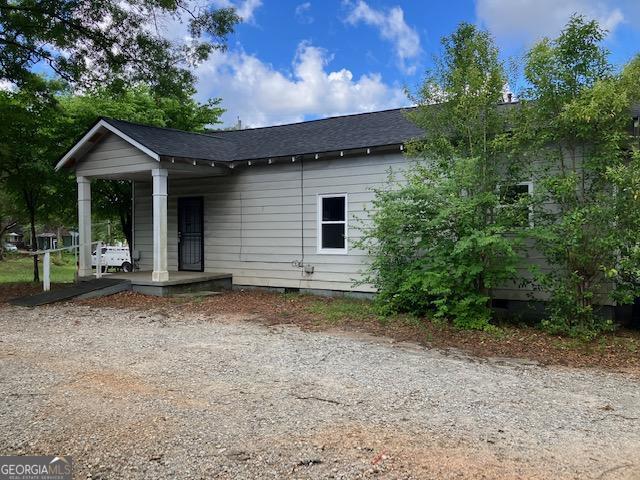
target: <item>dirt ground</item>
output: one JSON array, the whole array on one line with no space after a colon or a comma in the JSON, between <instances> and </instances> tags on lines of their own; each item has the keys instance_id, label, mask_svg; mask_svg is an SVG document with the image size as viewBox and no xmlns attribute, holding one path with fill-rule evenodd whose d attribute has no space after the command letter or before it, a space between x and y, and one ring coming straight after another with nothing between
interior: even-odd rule
<instances>
[{"instance_id":1,"label":"dirt ground","mask_svg":"<svg viewBox=\"0 0 640 480\"><path fill-rule=\"evenodd\" d=\"M637 376L624 373L541 365L537 362L475 357L453 350L443 350L361 332L310 327L303 329L283 316L252 313L199 312L200 303L240 301L250 310L268 307L240 296L181 303L156 303L156 309L132 309L134 297L123 295L111 299L129 304L119 307L73 303L30 309L1 305L0 318L0 451L6 454L71 454L76 466L75 478L109 479L304 478L466 479L640 479L640 408Z\"/></svg>"},{"instance_id":2,"label":"dirt ground","mask_svg":"<svg viewBox=\"0 0 640 480\"><path fill-rule=\"evenodd\" d=\"M502 325L499 335L481 332L459 330L445 324L435 324L425 320L399 317L383 322L365 308L355 308L330 318L321 313L327 310L330 315L333 307L345 301L340 299L300 295L286 295L257 291L233 291L221 295L199 298L151 297L130 292L81 302L81 304L99 307L131 308L167 312L190 312L204 315L221 314L242 315L254 321L268 325L285 324L294 324L307 331L328 331L335 330L364 333L392 338L397 341L407 341L433 348L460 351L482 358L504 357L525 359L545 365L560 365L581 368L587 367L610 371L640 375L640 330L622 329L589 342L585 342L565 337L549 335L535 328L524 326Z\"/></svg>"}]
</instances>

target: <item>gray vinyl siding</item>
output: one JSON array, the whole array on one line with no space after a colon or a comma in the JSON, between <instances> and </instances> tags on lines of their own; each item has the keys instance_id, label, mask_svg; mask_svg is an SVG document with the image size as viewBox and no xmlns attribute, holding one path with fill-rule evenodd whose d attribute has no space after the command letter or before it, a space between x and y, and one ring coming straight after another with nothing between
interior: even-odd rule
<instances>
[{"instance_id":1,"label":"gray vinyl siding","mask_svg":"<svg viewBox=\"0 0 640 480\"><path fill-rule=\"evenodd\" d=\"M357 225L368 220L365 208L370 209L374 188L385 187L390 169L400 177L410 161L400 153L384 155L305 162L302 173L300 162L238 168L225 177L195 178L186 180L169 178L168 221L168 264L171 271L178 270L177 225L177 199L182 196L204 196L205 234L205 271L231 273L235 285L360 291L373 293L372 285L354 285L369 261L366 255L353 247L353 241L361 236ZM349 249L346 255L318 254L317 249L317 200L318 194L346 193L348 197L348 223ZM140 267L144 270L152 270L152 210L151 183L136 182L135 191L135 222L134 245L141 253ZM509 283L496 290L498 298L517 300L543 299L532 287ZM523 276L529 276L528 263L538 263L545 269L544 259L533 247L526 248L520 270ZM314 273L308 276L291 263L301 259L304 242L304 264L314 265Z\"/></svg>"},{"instance_id":2,"label":"gray vinyl siding","mask_svg":"<svg viewBox=\"0 0 640 480\"><path fill-rule=\"evenodd\" d=\"M232 273L234 285L362 291L374 292L371 285L354 285L369 261L364 252L355 249L352 242L360 236L357 224L368 220L365 208L370 209L374 194L372 189L385 186L390 169L400 176L411 161L400 153L329 160L305 161L302 173L300 162L237 168L223 177L176 179L169 175L168 224L168 263L170 272L178 269L177 223L177 201L179 197L204 196L205 256L205 272ZM318 194L348 194L348 223L349 249L346 255L318 254L317 249L317 200ZM152 270L152 207L151 182L136 182L134 247L141 252L140 267L144 270ZM548 297L530 284L524 285L519 281L507 283L494 290L495 297L510 300L544 300ZM522 278L532 278L528 267L534 263L543 271L550 269L541 253L529 242L523 250L519 273ZM304 263L314 266L314 274L308 275L292 265L292 261L301 260L304 243Z\"/></svg>"},{"instance_id":3,"label":"gray vinyl siding","mask_svg":"<svg viewBox=\"0 0 640 480\"><path fill-rule=\"evenodd\" d=\"M517 280L508 282L493 290L494 297L502 299L526 301L533 300L548 300L549 295L536 289L533 284L533 275L530 270L530 266L534 265L542 272L546 272L551 269L545 258L534 245L534 241L526 241L520 254L522 257L517 268ZM523 280L530 282L525 285L522 284Z\"/></svg>"},{"instance_id":4,"label":"gray vinyl siding","mask_svg":"<svg viewBox=\"0 0 640 480\"><path fill-rule=\"evenodd\" d=\"M95 177L113 175L149 170L153 168L158 168L158 162L147 155L138 149L114 134L110 134L100 141L79 163L76 168L76 176Z\"/></svg>"},{"instance_id":5,"label":"gray vinyl siding","mask_svg":"<svg viewBox=\"0 0 640 480\"><path fill-rule=\"evenodd\" d=\"M385 186L389 169L399 172L407 166L407 159L399 153L383 155L329 160L307 161L302 168L301 162L239 168L224 177L200 178L186 180L169 178L168 221L168 258L169 270L178 270L177 235L177 201L179 197L204 196L205 234L205 271L232 273L234 285L345 290L373 292L371 285L353 285L368 260L365 254L353 247L353 241L359 237L358 222L366 220L364 209L370 206L374 195L372 188ZM348 194L348 228L349 246L347 254L318 254L317 249L317 202L318 194ZM152 216L151 183L136 182L135 191L135 248L141 252L140 267L145 270L152 269ZM304 264L314 265L314 274L308 275L292 265L292 261L301 260L304 248Z\"/></svg>"}]
</instances>

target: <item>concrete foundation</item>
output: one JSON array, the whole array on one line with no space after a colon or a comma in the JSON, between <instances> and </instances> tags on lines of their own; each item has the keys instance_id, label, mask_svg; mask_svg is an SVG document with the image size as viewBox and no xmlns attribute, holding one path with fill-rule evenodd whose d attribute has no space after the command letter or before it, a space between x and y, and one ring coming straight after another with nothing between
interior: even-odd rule
<instances>
[{"instance_id":1,"label":"concrete foundation","mask_svg":"<svg viewBox=\"0 0 640 480\"><path fill-rule=\"evenodd\" d=\"M233 290L241 291L242 290L254 290L266 292L281 293L298 293L308 295L314 295L323 297L338 298L342 297L365 300L373 300L376 294L369 292L360 292L322 289L296 288L274 287L269 287L246 285L241 285L233 284Z\"/></svg>"}]
</instances>

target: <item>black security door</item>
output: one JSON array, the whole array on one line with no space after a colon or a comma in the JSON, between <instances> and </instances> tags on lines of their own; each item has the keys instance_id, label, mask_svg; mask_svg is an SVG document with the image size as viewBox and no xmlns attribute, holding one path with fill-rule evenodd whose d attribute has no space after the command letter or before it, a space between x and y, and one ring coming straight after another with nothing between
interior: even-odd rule
<instances>
[{"instance_id":1,"label":"black security door","mask_svg":"<svg viewBox=\"0 0 640 480\"><path fill-rule=\"evenodd\" d=\"M203 201L202 197L178 198L178 254L179 270L186 271L204 271L204 251L203 232L204 228L203 211Z\"/></svg>"}]
</instances>

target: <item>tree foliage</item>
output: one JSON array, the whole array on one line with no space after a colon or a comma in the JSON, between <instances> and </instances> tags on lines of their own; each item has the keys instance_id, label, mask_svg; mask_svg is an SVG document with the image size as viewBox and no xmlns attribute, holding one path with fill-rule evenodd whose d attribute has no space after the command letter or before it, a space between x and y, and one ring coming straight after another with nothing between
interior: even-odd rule
<instances>
[{"instance_id":1,"label":"tree foliage","mask_svg":"<svg viewBox=\"0 0 640 480\"><path fill-rule=\"evenodd\" d=\"M21 206L21 220L30 225L30 233L32 248L36 251L36 222L39 217L46 216L53 206L50 201L50 194L56 190L57 181L54 177L51 162L52 152L60 152L52 122L60 113L59 107L52 93L62 88L59 83L40 80L36 83L31 81L31 88L14 91L0 91L0 124L4 126L0 131L0 180L4 190L16 204ZM34 257L34 282L39 279L37 257Z\"/></svg>"},{"instance_id":2,"label":"tree foliage","mask_svg":"<svg viewBox=\"0 0 640 480\"><path fill-rule=\"evenodd\" d=\"M505 233L516 227L511 206L500 207L502 200L499 186L509 174L504 154L506 109L496 109L497 104L501 102L506 75L491 36L472 25L462 23L455 33L443 40L443 54L434 70L429 73L417 99L419 107L411 119L425 130L425 137L409 146L408 154L421 160L405 173L406 179L377 192L372 213L372 226L365 229L360 245L374 258L368 279L379 289L377 300L384 312L407 311L419 314L434 312L436 316L452 318L457 326L484 330L489 327L492 289L516 275L517 242Z\"/></svg>"},{"instance_id":3,"label":"tree foliage","mask_svg":"<svg viewBox=\"0 0 640 480\"><path fill-rule=\"evenodd\" d=\"M44 62L64 81L89 87L122 82L128 85L140 83L150 85L162 95L176 95L182 87L193 83L193 76L186 67L207 58L211 51L224 48L227 35L232 32L239 18L233 9L191 8L192 3L181 0L0 0L0 77L21 86L33 78L33 66ZM171 42L163 34L162 24L168 21L185 23L191 39L188 43Z\"/></svg>"},{"instance_id":4,"label":"tree foliage","mask_svg":"<svg viewBox=\"0 0 640 480\"><path fill-rule=\"evenodd\" d=\"M490 36L465 23L443 42L444 52L419 92L414 122L425 130L424 137L410 145L407 154L421 159L403 175L375 193L371 226L365 226L360 245L374 257L367 279L379 289L378 302L385 312L408 311L453 319L456 325L467 328L487 328L491 315L489 307L494 287L528 284L550 298L542 326L552 332L589 337L614 325L598 312L598 306L611 299L628 304L640 295L640 124L632 125L631 107L640 105L640 55L618 73L608 62L608 52L600 45L606 34L596 23L574 15L558 38L541 40L527 54L524 69L527 85L517 105L499 104L506 78ZM527 261L525 251L537 250L546 262L545 269ZM523 181L531 181L534 189L526 196L512 187ZM516 267L529 264L533 277Z\"/></svg>"},{"instance_id":5,"label":"tree foliage","mask_svg":"<svg viewBox=\"0 0 640 480\"><path fill-rule=\"evenodd\" d=\"M639 77L632 78L631 68L637 73L637 60L621 74L616 74L608 61L608 52L600 45L606 34L596 23L574 15L557 39L541 41L528 52L525 75L530 85L524 92L513 145L536 159L532 173L536 183L535 210L535 228L530 232L551 268L534 271L538 287L548 292L551 298L549 318L543 324L552 331L588 335L601 329L611 327L611 323L596 314L596 305L611 294L619 300L627 302L637 294L637 287L622 278L629 278L629 269L637 260L636 228L640 213L637 195L637 148L632 143L630 106L637 100Z\"/></svg>"},{"instance_id":6,"label":"tree foliage","mask_svg":"<svg viewBox=\"0 0 640 480\"><path fill-rule=\"evenodd\" d=\"M193 99L195 78L189 67L206 59L211 52L226 48L226 39L240 19L233 8L193 7L192 3L179 0L0 0L0 78L13 84L14 90L0 92L0 115L4 129L0 134L0 180L8 193L22 206L31 226L31 237L35 236L36 222L55 214L60 219L74 211L70 198L76 187L68 176L53 173L53 166L60 155L99 114L157 125L199 130L216 121L221 112L216 99L199 106ZM130 187L124 183L97 183L97 198L107 198L110 203L104 208L98 203L96 212L106 215L117 213L130 239ZM162 29L165 23L186 24L189 40L183 43L168 39L176 33ZM48 68L57 80L45 80L34 71ZM38 280L37 257L34 257L34 280ZM84 92L75 99L69 91Z\"/></svg>"}]
</instances>

